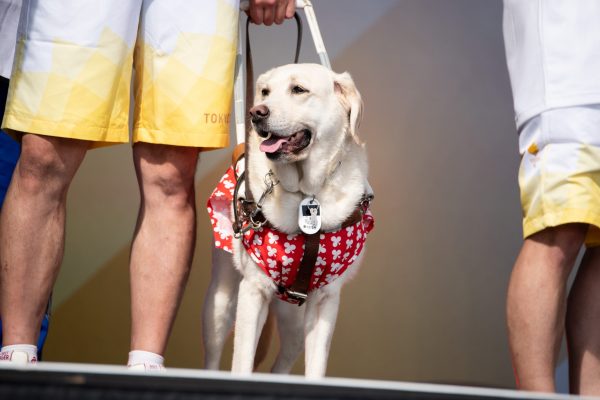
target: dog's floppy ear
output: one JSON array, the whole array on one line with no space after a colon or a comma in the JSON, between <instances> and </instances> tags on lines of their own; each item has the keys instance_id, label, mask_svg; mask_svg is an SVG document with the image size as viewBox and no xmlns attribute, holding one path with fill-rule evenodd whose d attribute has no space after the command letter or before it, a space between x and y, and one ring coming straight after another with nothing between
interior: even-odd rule
<instances>
[{"instance_id":1,"label":"dog's floppy ear","mask_svg":"<svg viewBox=\"0 0 600 400\"><path fill-rule=\"evenodd\" d=\"M363 104L361 96L356 87L349 73L345 72L340 74L335 74L334 79L334 90L340 100L341 104L347 112L349 117L349 129L352 136L356 143L361 144L360 140L358 136L358 130L362 117Z\"/></svg>"}]
</instances>

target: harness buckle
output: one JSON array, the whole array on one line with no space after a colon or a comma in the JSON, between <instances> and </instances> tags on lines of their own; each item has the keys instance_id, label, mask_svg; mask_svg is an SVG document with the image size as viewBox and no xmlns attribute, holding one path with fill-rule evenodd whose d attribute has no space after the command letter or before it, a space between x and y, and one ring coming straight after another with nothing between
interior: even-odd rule
<instances>
[{"instance_id":1,"label":"harness buckle","mask_svg":"<svg viewBox=\"0 0 600 400\"><path fill-rule=\"evenodd\" d=\"M278 287L281 294L285 293L287 297L291 300L295 302L297 302L298 306L302 306L306 300L307 298L307 294L305 293L295 291L287 288L282 287Z\"/></svg>"}]
</instances>

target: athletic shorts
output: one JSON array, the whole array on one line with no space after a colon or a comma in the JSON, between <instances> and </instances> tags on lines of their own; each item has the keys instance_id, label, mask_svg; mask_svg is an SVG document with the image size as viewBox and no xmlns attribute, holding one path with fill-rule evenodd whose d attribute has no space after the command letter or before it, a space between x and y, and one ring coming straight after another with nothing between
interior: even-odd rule
<instances>
[{"instance_id":1,"label":"athletic shorts","mask_svg":"<svg viewBox=\"0 0 600 400\"><path fill-rule=\"evenodd\" d=\"M520 150L523 155L519 173L519 182L524 220L523 221L524 236L527 237L548 227L553 227L568 223L581 223L590 224L585 245L596 246L600 244L600 104L548 110L527 121L520 132Z\"/></svg>"},{"instance_id":2,"label":"athletic shorts","mask_svg":"<svg viewBox=\"0 0 600 400\"><path fill-rule=\"evenodd\" d=\"M22 132L93 141L93 146L128 142L132 71L135 65L133 128L133 141L205 148L226 147L229 140L229 120L237 40L239 0L24 0L22 10L13 73L3 126L11 132Z\"/></svg>"}]
</instances>

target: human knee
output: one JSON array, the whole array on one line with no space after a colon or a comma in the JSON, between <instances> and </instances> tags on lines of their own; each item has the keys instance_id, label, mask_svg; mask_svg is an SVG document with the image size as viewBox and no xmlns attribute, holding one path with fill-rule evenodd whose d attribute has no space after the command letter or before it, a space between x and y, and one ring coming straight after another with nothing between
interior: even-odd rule
<instances>
[{"instance_id":1,"label":"human knee","mask_svg":"<svg viewBox=\"0 0 600 400\"><path fill-rule=\"evenodd\" d=\"M71 172L67 170L65 164L59 155L53 152L47 152L42 148L26 148L24 147L20 156L15 173L16 173L20 189L34 193L38 193L44 191L65 190L69 183L72 176Z\"/></svg>"},{"instance_id":2,"label":"human knee","mask_svg":"<svg viewBox=\"0 0 600 400\"><path fill-rule=\"evenodd\" d=\"M548 228L537 234L532 236L532 240L540 241L552 249L557 256L567 260L574 261L578 254L584 242L587 230L587 225L583 224L566 224L556 227Z\"/></svg>"},{"instance_id":3,"label":"human knee","mask_svg":"<svg viewBox=\"0 0 600 400\"><path fill-rule=\"evenodd\" d=\"M147 205L156 205L162 207L176 208L189 207L194 201L194 170L187 171L176 168L171 165L165 165L164 167L154 171L152 175L146 178L144 184L144 197Z\"/></svg>"}]
</instances>

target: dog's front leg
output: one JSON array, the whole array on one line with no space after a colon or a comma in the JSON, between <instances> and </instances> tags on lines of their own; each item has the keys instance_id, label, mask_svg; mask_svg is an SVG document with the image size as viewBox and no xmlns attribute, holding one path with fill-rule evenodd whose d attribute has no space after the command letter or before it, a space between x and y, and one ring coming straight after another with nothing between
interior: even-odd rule
<instances>
[{"instance_id":1,"label":"dog's front leg","mask_svg":"<svg viewBox=\"0 0 600 400\"><path fill-rule=\"evenodd\" d=\"M234 347L232 367L232 373L249 374L253 371L254 359L258 341L268 313L268 304L270 299L260 288L256 283L244 278L241 282L239 288L234 337Z\"/></svg>"},{"instance_id":2,"label":"dog's front leg","mask_svg":"<svg viewBox=\"0 0 600 400\"><path fill-rule=\"evenodd\" d=\"M277 324L280 341L280 349L271 371L274 373L289 374L304 346L304 334L303 330L304 324L304 308L284 301L275 301L275 309L277 317Z\"/></svg>"},{"instance_id":3,"label":"dog's front leg","mask_svg":"<svg viewBox=\"0 0 600 400\"><path fill-rule=\"evenodd\" d=\"M327 288L323 288L314 293L308 298L305 319L305 376L311 378L320 378L325 375L332 336L335 326L339 307L340 295L339 290L331 291L327 291Z\"/></svg>"}]
</instances>

